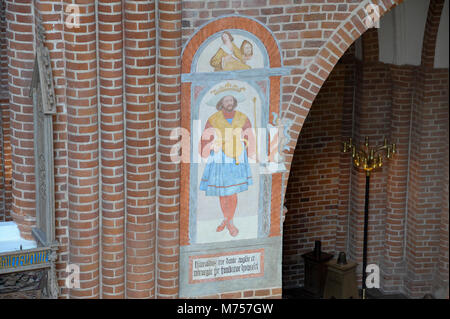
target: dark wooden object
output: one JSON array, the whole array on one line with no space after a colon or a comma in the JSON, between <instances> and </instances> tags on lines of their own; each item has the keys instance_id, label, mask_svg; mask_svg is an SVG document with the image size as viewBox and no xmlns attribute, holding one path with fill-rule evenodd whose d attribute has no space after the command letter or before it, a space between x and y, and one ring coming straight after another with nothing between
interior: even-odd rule
<instances>
[{"instance_id":1,"label":"dark wooden object","mask_svg":"<svg viewBox=\"0 0 450 319\"><path fill-rule=\"evenodd\" d=\"M320 251L320 242L316 242L315 250L302 255L304 259L304 290L314 298L322 298L323 294L326 277L327 269L327 262L334 257L333 255Z\"/></svg>"},{"instance_id":2,"label":"dark wooden object","mask_svg":"<svg viewBox=\"0 0 450 319\"><path fill-rule=\"evenodd\" d=\"M356 272L357 263L353 262L349 262L345 264L338 264L336 260L332 260L327 263L327 276L324 291L324 299L358 299L359 297L357 285Z\"/></svg>"}]
</instances>

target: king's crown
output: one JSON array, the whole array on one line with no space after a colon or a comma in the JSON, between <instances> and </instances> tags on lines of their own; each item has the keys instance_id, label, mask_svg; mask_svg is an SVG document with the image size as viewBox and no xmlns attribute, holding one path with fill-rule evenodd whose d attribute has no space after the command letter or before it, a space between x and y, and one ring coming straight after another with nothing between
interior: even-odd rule
<instances>
[{"instance_id":1,"label":"king's crown","mask_svg":"<svg viewBox=\"0 0 450 319\"><path fill-rule=\"evenodd\" d=\"M210 91L214 94L217 95L223 92L228 91L234 91L238 92L245 91L245 87L239 87L238 85L234 84L232 84L228 82L223 86L222 86L217 89Z\"/></svg>"}]
</instances>

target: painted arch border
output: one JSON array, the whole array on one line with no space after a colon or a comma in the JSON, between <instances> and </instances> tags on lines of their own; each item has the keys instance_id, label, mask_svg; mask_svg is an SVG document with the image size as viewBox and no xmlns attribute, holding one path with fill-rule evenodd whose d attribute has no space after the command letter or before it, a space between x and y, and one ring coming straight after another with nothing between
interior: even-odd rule
<instances>
[{"instance_id":1,"label":"painted arch border","mask_svg":"<svg viewBox=\"0 0 450 319\"><path fill-rule=\"evenodd\" d=\"M282 64L281 49L273 33L259 21L252 18L240 15L228 15L213 20L200 27L198 31L193 34L182 51L181 58L181 74L191 73L194 58L198 50L202 46L203 42L218 32L230 29L237 29L246 31L254 35L261 43L265 47L269 60L269 68L279 68L283 66Z\"/></svg>"}]
</instances>

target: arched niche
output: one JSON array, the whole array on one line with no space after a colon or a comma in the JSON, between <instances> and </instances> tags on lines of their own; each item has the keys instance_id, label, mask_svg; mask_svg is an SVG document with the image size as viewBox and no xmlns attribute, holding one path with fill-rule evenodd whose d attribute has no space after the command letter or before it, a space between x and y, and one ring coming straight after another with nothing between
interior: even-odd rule
<instances>
[{"instance_id":1,"label":"arched niche","mask_svg":"<svg viewBox=\"0 0 450 319\"><path fill-rule=\"evenodd\" d=\"M281 76L289 73L282 63L280 49L271 31L254 19L234 15L213 20L198 30L187 43L182 52L181 117L182 137L180 219L180 297L205 296L229 291L249 288L254 289L281 287L281 227L282 205L281 201L282 181L282 170L268 169L271 158L271 142L276 135L273 130L280 116L280 100ZM242 129L242 151L233 150L227 153L226 128ZM225 137L217 150L210 148L201 156L207 144L219 139L216 135L202 145L208 126L215 134L225 131ZM234 111L226 112L221 99L234 95L236 105ZM245 129L250 129L250 135L245 135ZM255 138L252 144L251 133Z\"/></svg>"}]
</instances>

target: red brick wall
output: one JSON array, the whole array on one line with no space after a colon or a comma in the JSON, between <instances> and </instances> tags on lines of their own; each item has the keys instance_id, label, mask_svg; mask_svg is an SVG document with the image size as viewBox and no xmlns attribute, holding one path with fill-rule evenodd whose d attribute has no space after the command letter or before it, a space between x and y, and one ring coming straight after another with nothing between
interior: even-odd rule
<instances>
[{"instance_id":1,"label":"red brick wall","mask_svg":"<svg viewBox=\"0 0 450 319\"><path fill-rule=\"evenodd\" d=\"M354 141L360 145L364 142L365 137L368 136L370 145L382 145L384 136L390 140L391 113L391 78L388 65L378 62L378 41L376 29L371 29L363 35L362 40L364 57L362 63L357 63L356 80L354 128ZM367 264L381 262L384 246L384 240L387 176L389 162L370 175L369 206L368 249ZM352 169L350 221L349 248L348 257L361 263L362 259L365 192L366 176L364 172ZM362 262L358 269L358 277L361 277Z\"/></svg>"},{"instance_id":2,"label":"red brick wall","mask_svg":"<svg viewBox=\"0 0 450 319\"><path fill-rule=\"evenodd\" d=\"M126 201L127 219L126 223L127 284L127 298L154 298L155 294L156 208L156 129L155 98L156 50L155 5L154 1L126 1L124 16L125 57L126 139Z\"/></svg>"},{"instance_id":3,"label":"red brick wall","mask_svg":"<svg viewBox=\"0 0 450 319\"><path fill-rule=\"evenodd\" d=\"M34 167L33 115L32 102L29 96L29 87L33 68L34 56L33 40L34 42L33 18L34 14L31 0L18 3L14 1L5 1L6 7L8 63L9 107L12 156L12 200L11 215L17 223L23 237L27 239L32 239L31 228L35 223L35 200Z\"/></svg>"},{"instance_id":4,"label":"red brick wall","mask_svg":"<svg viewBox=\"0 0 450 319\"><path fill-rule=\"evenodd\" d=\"M157 199L158 203L157 244L157 298L174 298L178 297L179 248L180 184L180 164L174 163L170 158L171 150L177 140L170 138L173 128L180 126L181 88L181 77L179 73L181 66L181 51L182 47L181 38L181 18L182 0L176 0L158 1L159 18L158 67L157 81L158 85L158 134L159 138L158 151L158 182Z\"/></svg>"},{"instance_id":5,"label":"red brick wall","mask_svg":"<svg viewBox=\"0 0 450 319\"><path fill-rule=\"evenodd\" d=\"M97 8L98 14L99 75L101 122L100 126L101 134L101 203L102 233L101 250L102 298L123 298L125 294L125 262L124 229L125 221L124 166L124 140L123 87L123 48L122 5L121 1L99 1Z\"/></svg>"},{"instance_id":6,"label":"red brick wall","mask_svg":"<svg viewBox=\"0 0 450 319\"><path fill-rule=\"evenodd\" d=\"M281 299L282 295L282 288L269 288L267 289L245 290L217 294L198 297L200 299Z\"/></svg>"},{"instance_id":7,"label":"red brick wall","mask_svg":"<svg viewBox=\"0 0 450 319\"><path fill-rule=\"evenodd\" d=\"M55 218L56 239L60 244L58 251L58 259L56 265L58 277L58 281L61 288L61 297L67 297L67 292L64 286L66 275L65 271L69 255L69 249L68 244L69 236L68 225L69 221L68 208L68 154L67 145L68 141L67 122L68 120L66 102L66 75L64 55L63 20L60 13L63 9L63 5L59 2L49 1L39 1L34 11L41 16L46 32L45 46L49 49L51 59L57 106L57 114L53 116L53 126L54 142L53 146L54 154Z\"/></svg>"},{"instance_id":8,"label":"red brick wall","mask_svg":"<svg viewBox=\"0 0 450 319\"><path fill-rule=\"evenodd\" d=\"M8 68L8 47L7 32L6 9L6 4L3 0L0 4L0 92L1 130L1 160L0 169L2 177L2 183L0 187L1 198L0 209L0 221L3 220L8 221L12 220L11 212L12 196L12 167L10 113L9 104Z\"/></svg>"},{"instance_id":9,"label":"red brick wall","mask_svg":"<svg viewBox=\"0 0 450 319\"><path fill-rule=\"evenodd\" d=\"M408 277L405 284L409 293L414 296L418 296L432 289L432 281L437 266L444 271L448 266L448 254L442 249L448 245L448 217L444 217L446 213L444 203L446 197L443 193L448 182L448 174L445 170L446 159L444 154L449 151L446 142L446 125L448 125L448 70L438 70L419 68L418 73L416 94L414 99L412 123L410 164L410 181L408 187L408 207L406 243L407 265ZM443 276L448 282L448 274ZM447 229L445 236L441 231Z\"/></svg>"},{"instance_id":10,"label":"red brick wall","mask_svg":"<svg viewBox=\"0 0 450 319\"><path fill-rule=\"evenodd\" d=\"M34 11L41 15L46 32L46 39L45 44L50 53L57 104L57 114L53 116L53 126L54 142L53 146L54 154L55 202L55 220L56 238L60 245L58 249L58 259L56 265L59 286L61 287L61 297L68 297L68 292L65 288L66 268L69 257L69 229L68 231L69 217L68 180L68 133L67 129L68 125L68 118L66 100L68 99L66 95L66 82L65 55L64 50L65 44L63 34L64 27L63 22L64 20L60 13L63 11L63 3L50 1L39 1Z\"/></svg>"},{"instance_id":11,"label":"red brick wall","mask_svg":"<svg viewBox=\"0 0 450 319\"><path fill-rule=\"evenodd\" d=\"M66 64L66 93L68 143L68 188L69 210L69 239L70 263L79 264L82 275L80 279L80 289L71 289L70 294L71 298L94 297L99 297L99 196L99 137L98 124L97 67L97 51L95 5L95 1L85 1L80 7L80 28L71 28L64 23L65 60ZM67 0L66 5L73 3Z\"/></svg>"},{"instance_id":12,"label":"red brick wall","mask_svg":"<svg viewBox=\"0 0 450 319\"><path fill-rule=\"evenodd\" d=\"M448 285L449 281L449 153L448 149L449 141L449 129L447 125L445 134L444 143L447 146L444 150L444 158L442 162L443 174L442 197L442 206L440 226L439 262L439 265L436 270L437 271L437 275L435 279L435 284L434 291L444 290L444 298L445 296L445 291L447 299L449 295ZM447 115L447 122L448 120L448 113ZM448 82L447 87L448 89Z\"/></svg>"},{"instance_id":13,"label":"red brick wall","mask_svg":"<svg viewBox=\"0 0 450 319\"><path fill-rule=\"evenodd\" d=\"M404 253L405 220L407 208L407 193L409 162L410 137L412 97L414 92L416 68L411 66L397 66L391 65L390 70L392 81L391 126L390 128L391 140L396 142L397 154L389 162L387 173L388 177L386 188L387 194L386 212L385 245L385 250L381 263L383 272L384 290L396 290L403 285L403 276L405 272Z\"/></svg>"},{"instance_id":14,"label":"red brick wall","mask_svg":"<svg viewBox=\"0 0 450 319\"><path fill-rule=\"evenodd\" d=\"M419 296L437 289L435 279L443 281L437 286L446 287L448 296L448 253L443 251L448 245L448 202L443 205L446 195L441 194L448 184L448 167L445 165L448 157L448 75L448 69L433 69L436 36L444 1L432 1L430 5L427 18L422 54L422 62L417 71L416 89L413 101L410 166L410 177L408 200L408 208L406 242L406 265L407 277L405 281L406 291L412 296ZM447 232L444 236L442 229Z\"/></svg>"},{"instance_id":15,"label":"red brick wall","mask_svg":"<svg viewBox=\"0 0 450 319\"><path fill-rule=\"evenodd\" d=\"M137 298L176 297L178 292L179 167L166 158L174 141L167 139L170 129L180 125L180 54L182 46L199 26L221 15L235 13L249 16L267 25L279 42L285 66L294 66L292 74L282 79L282 96L284 116L295 121L291 129L292 140L286 162L290 166L298 136L314 99L335 64L353 42L365 31L363 3L351 1L339 3L298 3L294 0L158 1L158 12L155 1L86 1L81 4L81 27L76 29L64 26L67 5L79 2L43 0L35 8L28 2L6 1L8 64L5 78L5 55L1 54L2 88L8 80L9 104L2 98L3 148L4 168L8 166L8 135L12 138L12 214L27 237L34 222L34 172L31 101L27 96L33 61L33 16L39 12L43 17L47 37L46 44L50 51L57 98L57 115L53 116L54 133L56 233L60 245L57 267L60 286L64 288L65 268L68 263L81 264L81 290L62 288L62 297L121 297ZM303 175L292 172L298 187L309 187L309 195L295 204L295 210L312 215L306 219L298 215L302 226L297 228L288 223L297 218L295 214L286 216L286 241L293 243L293 254L312 248L313 239L321 239L325 250L337 252L348 250L349 256L360 260L362 253L362 217L364 176L350 169L349 157L340 153L340 143L353 132L357 140L366 135L379 142L386 133L391 139L402 139L406 125L401 117L407 106L403 94L410 89L412 82L403 80L405 69L392 69L377 62L376 32L366 33L363 42L366 60L361 64L350 60L337 67L316 101L320 107L312 111L303 130L307 137L299 140L304 146L315 145L318 158L329 151L319 164L304 162ZM404 157L397 161L387 165L372 179L369 260L383 265L384 276L391 281L384 288L396 287L399 279L392 274L424 274L408 277L408 291L418 294L430 290L430 282L449 279L440 271L448 268L448 195L440 193L433 198L408 196L408 215L403 207L392 205L394 198L406 202L404 174L397 181L390 172L405 171ZM428 170L420 169L427 160L421 157L422 150L438 150L433 165L449 162L442 143L438 146L426 140L419 129L431 127L430 121L438 122L435 137L448 138L448 126L440 124L446 104L443 99L449 94L444 72L425 67L420 72L413 119L418 131L411 134L418 147L411 151L411 158L420 161L411 171L408 191L426 193L429 187L424 180ZM432 172L434 187L448 188L448 172L441 165ZM423 245L431 251L419 252L400 243L406 231L409 241ZM280 295L279 290L260 292L237 292L240 297ZM381 4L381 14L390 9L395 1L375 1ZM8 175L5 173L4 202L8 203ZM311 232L298 239L291 237L299 230ZM420 117L422 110L431 112L432 119ZM430 233L430 247L420 232ZM353 102L357 106L353 125L351 120ZM300 148L295 152L309 155L308 148ZM398 145L405 150L407 142L402 140ZM427 226L416 224L417 217ZM309 175L308 186L302 179ZM317 129L317 123L324 126L322 131ZM292 191L287 198L295 199Z\"/></svg>"},{"instance_id":16,"label":"red brick wall","mask_svg":"<svg viewBox=\"0 0 450 319\"><path fill-rule=\"evenodd\" d=\"M325 83L316 99L304 125L297 144L291 169L285 200L288 211L284 224L283 237L283 283L285 287L300 286L303 280L303 261L300 255L313 249L315 240L322 240L322 250L333 253L338 249L342 250L346 236L346 207L348 203L348 189L343 188L346 182L348 188L348 176L340 173L346 168L341 166L341 136L345 135L343 131L348 128L342 124L348 122L348 115L351 121L351 112L344 112L344 105L351 110L351 106L344 102L346 80L354 73L350 63L339 63L334 69ZM337 243L338 232L341 241Z\"/></svg>"},{"instance_id":17,"label":"red brick wall","mask_svg":"<svg viewBox=\"0 0 450 319\"><path fill-rule=\"evenodd\" d=\"M7 81L8 73L7 54L6 31L5 6L3 2L0 2L0 122L1 126L0 137L0 222L6 220L6 213L9 217L9 210L6 210L6 189L5 172L9 171L5 167L5 140L4 136L7 135L9 141L9 112L7 117L3 114L8 112L8 97L9 97Z\"/></svg>"},{"instance_id":18,"label":"red brick wall","mask_svg":"<svg viewBox=\"0 0 450 319\"><path fill-rule=\"evenodd\" d=\"M339 148L339 153L340 157L339 162L339 195L335 250L336 252L345 251L349 242L348 234L349 230L349 225L348 214L350 202L350 194L351 190L350 186L351 180L351 174L352 165L348 158L348 154L344 153L343 154ZM341 60L346 70L344 76L343 86L344 84L341 130L341 144L347 141L347 137L352 135L353 131L353 120L355 88L355 82L356 74L355 70L356 66L356 61L354 57L354 45L347 52Z\"/></svg>"}]
</instances>

